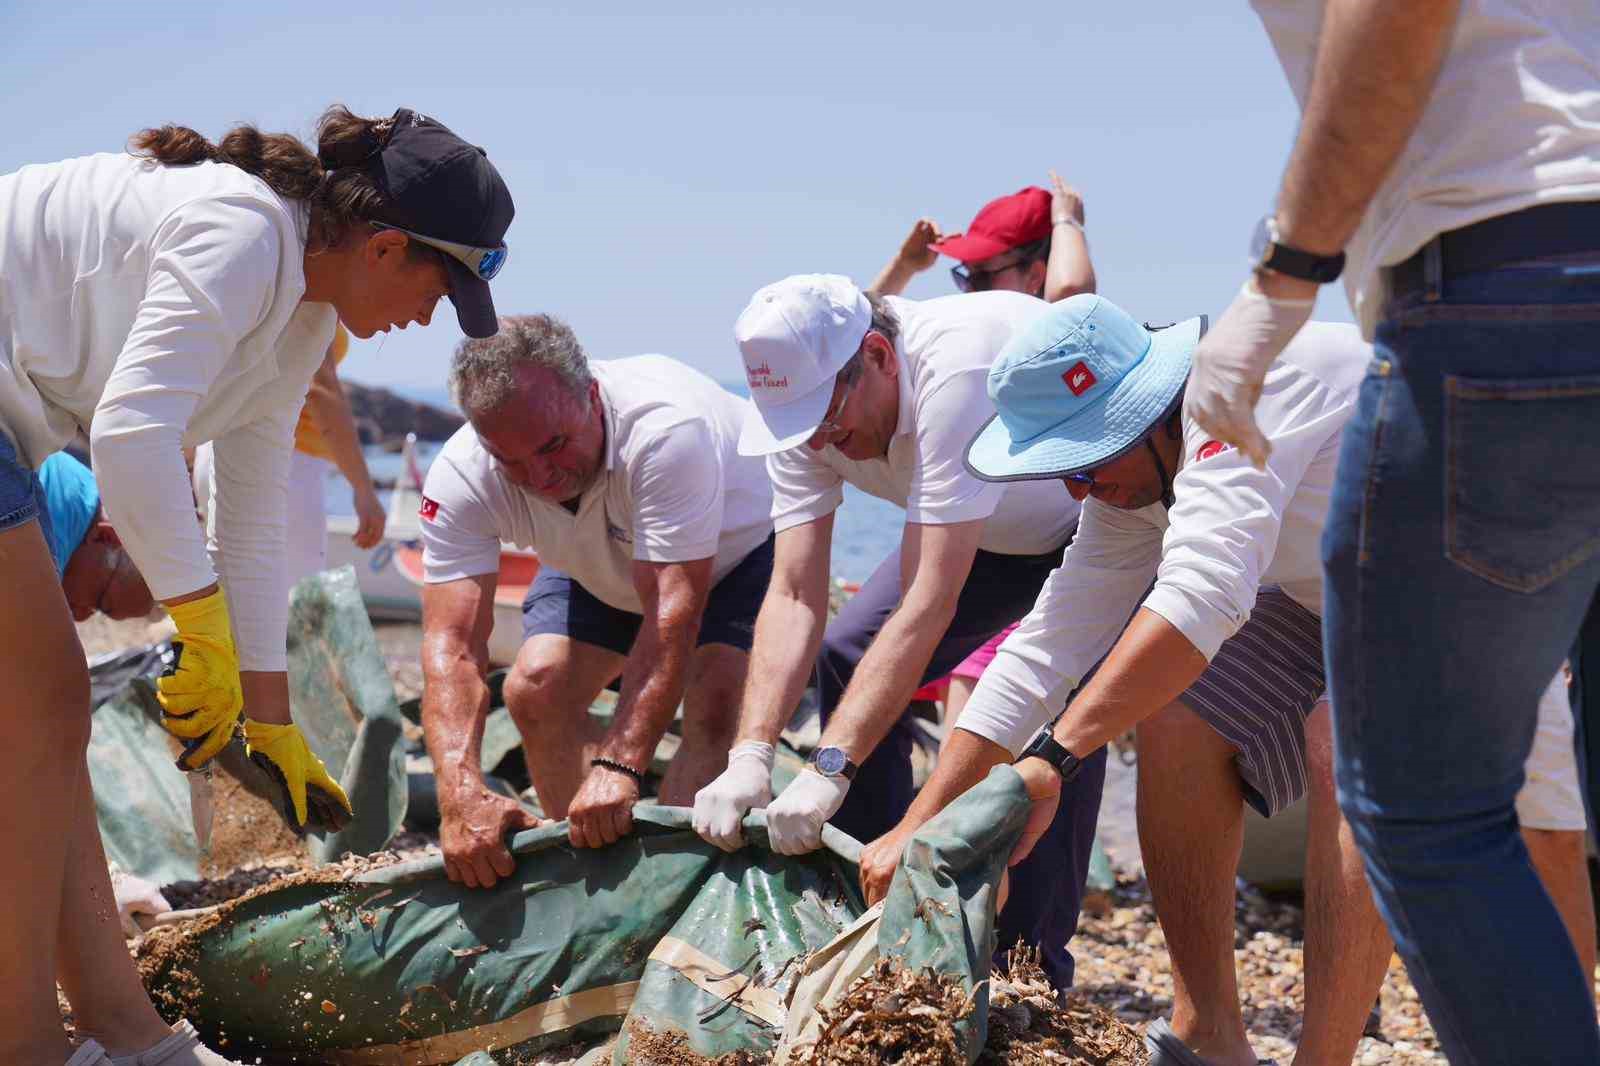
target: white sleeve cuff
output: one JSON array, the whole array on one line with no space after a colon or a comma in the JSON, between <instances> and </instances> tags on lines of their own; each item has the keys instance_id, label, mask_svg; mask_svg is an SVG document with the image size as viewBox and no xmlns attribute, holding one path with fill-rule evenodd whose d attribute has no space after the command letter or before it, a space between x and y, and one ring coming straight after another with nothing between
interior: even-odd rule
<instances>
[{"instance_id":1,"label":"white sleeve cuff","mask_svg":"<svg viewBox=\"0 0 1600 1066\"><path fill-rule=\"evenodd\" d=\"M1052 717L1053 709L1023 682L1004 673L996 673L992 668L985 671L977 687L958 717L955 726L1002 746L1016 756L1038 730Z\"/></svg>"},{"instance_id":2,"label":"white sleeve cuff","mask_svg":"<svg viewBox=\"0 0 1600 1066\"><path fill-rule=\"evenodd\" d=\"M1161 581L1153 588L1141 605L1154 612L1172 625L1201 652L1208 662L1214 658L1223 643L1235 633L1248 618L1248 613L1236 620L1231 619L1203 598L1178 586Z\"/></svg>"}]
</instances>

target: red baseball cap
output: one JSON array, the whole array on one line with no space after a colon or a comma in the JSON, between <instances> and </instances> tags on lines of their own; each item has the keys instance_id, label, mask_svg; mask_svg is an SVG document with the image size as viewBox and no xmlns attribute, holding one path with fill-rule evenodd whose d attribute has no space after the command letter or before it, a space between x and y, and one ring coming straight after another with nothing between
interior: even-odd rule
<instances>
[{"instance_id":1,"label":"red baseball cap","mask_svg":"<svg viewBox=\"0 0 1600 1066\"><path fill-rule=\"evenodd\" d=\"M937 251L966 263L983 261L1015 248L1047 238L1051 235L1051 194L1039 186L1029 186L1014 194L998 198L985 205L972 220L965 233L933 243L931 247Z\"/></svg>"}]
</instances>

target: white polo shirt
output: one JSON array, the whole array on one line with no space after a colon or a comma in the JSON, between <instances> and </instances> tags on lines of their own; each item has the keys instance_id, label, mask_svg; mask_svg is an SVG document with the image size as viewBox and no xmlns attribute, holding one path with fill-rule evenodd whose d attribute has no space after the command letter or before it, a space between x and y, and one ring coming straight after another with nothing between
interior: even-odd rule
<instances>
[{"instance_id":1,"label":"white polo shirt","mask_svg":"<svg viewBox=\"0 0 1600 1066\"><path fill-rule=\"evenodd\" d=\"M1170 622L1208 659L1248 620L1260 585L1276 584L1313 614L1322 614L1320 542L1333 486L1342 430L1351 415L1372 352L1353 325L1310 323L1294 338L1267 374L1255 418L1272 446L1265 470L1258 470L1239 452L1218 442L1185 418L1182 462L1173 484L1175 502L1170 511L1160 503L1125 511L1091 498L1085 501L1077 535L1046 582L1032 611L1003 643L963 711L959 726L1017 752L1062 705L1090 667L1108 652L1141 604Z\"/></svg>"},{"instance_id":2,"label":"white polo shirt","mask_svg":"<svg viewBox=\"0 0 1600 1066\"><path fill-rule=\"evenodd\" d=\"M1449 51L1425 109L1405 149L1377 191L1359 227L1346 247L1345 282L1351 305L1368 338L1372 337L1384 300L1379 270L1406 260L1437 234L1546 202L1600 199L1600 22L1592 4L1578 0L1462 0ZM1326 0L1252 0L1302 110L1307 103Z\"/></svg>"},{"instance_id":3,"label":"white polo shirt","mask_svg":"<svg viewBox=\"0 0 1600 1066\"><path fill-rule=\"evenodd\" d=\"M304 303L305 205L281 199L261 180L232 165L212 163L170 167L124 154L104 154L33 166L0 177L0 428L34 466L85 431L106 513L158 600L188 594L221 579L226 586L243 670L284 670L289 584L285 562L287 480L293 428L313 375L334 335L335 313L326 303ZM214 440L219 497L217 551L211 559L195 513L182 448Z\"/></svg>"},{"instance_id":4,"label":"white polo shirt","mask_svg":"<svg viewBox=\"0 0 1600 1066\"><path fill-rule=\"evenodd\" d=\"M427 471L422 528L426 582L438 583L498 572L501 541L537 551L543 564L565 572L593 596L618 609L640 614L642 607L632 578L633 561L684 562L713 557L713 582L720 580L771 534L771 492L761 457L738 455L740 428L752 405L685 364L660 354L589 363L599 386L606 431L604 465L595 482L581 495L576 512L520 488L503 475L469 423L456 432Z\"/></svg>"},{"instance_id":5,"label":"white polo shirt","mask_svg":"<svg viewBox=\"0 0 1600 1066\"><path fill-rule=\"evenodd\" d=\"M851 461L831 445L817 452L804 445L768 456L767 467L773 486L773 520L779 531L831 514L842 503L844 482L905 508L907 522L936 525L987 519L979 548L996 554L1029 555L1059 550L1077 520L1079 508L1057 482L988 483L973 476L964 466L965 447L996 411L987 393L988 370L1008 341L1050 307L1046 302L1018 292L984 292L920 301L886 298L899 319L899 419L885 458Z\"/></svg>"}]
</instances>

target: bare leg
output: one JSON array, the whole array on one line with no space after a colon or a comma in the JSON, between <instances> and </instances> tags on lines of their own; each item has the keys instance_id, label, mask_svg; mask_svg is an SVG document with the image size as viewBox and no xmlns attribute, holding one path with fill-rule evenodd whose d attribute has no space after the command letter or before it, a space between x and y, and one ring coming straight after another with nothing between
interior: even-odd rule
<instances>
[{"instance_id":1,"label":"bare leg","mask_svg":"<svg viewBox=\"0 0 1600 1066\"><path fill-rule=\"evenodd\" d=\"M73 1009L76 1027L82 1035L97 1039L111 1055L125 1055L143 1051L169 1036L172 1030L162 1021L147 997L125 943L113 896L95 814L89 779L85 769L75 791L75 824L71 834L57 944L57 977Z\"/></svg>"},{"instance_id":2,"label":"bare leg","mask_svg":"<svg viewBox=\"0 0 1600 1066\"><path fill-rule=\"evenodd\" d=\"M1302 1035L1294 1061L1299 1066L1349 1066L1361 1038L1366 1018L1383 981L1394 945L1375 905L1351 831L1336 804L1329 704L1325 701L1319 702L1306 721L1308 796L1305 890L1305 1005Z\"/></svg>"},{"instance_id":3,"label":"bare leg","mask_svg":"<svg viewBox=\"0 0 1600 1066\"><path fill-rule=\"evenodd\" d=\"M1239 1007L1234 954L1234 885L1242 841L1243 799L1234 763L1235 749L1183 703L1175 702L1138 726L1137 824L1149 887L1171 958L1175 989L1172 1025L1175 1034L1200 1056L1216 1066L1256 1066Z\"/></svg>"},{"instance_id":4,"label":"bare leg","mask_svg":"<svg viewBox=\"0 0 1600 1066\"><path fill-rule=\"evenodd\" d=\"M565 819L568 807L587 774L604 731L591 721L587 711L603 687L619 675L626 657L606 649L562 636L549 634L532 637L525 643L505 681L504 692L507 707L522 736L527 765L545 817Z\"/></svg>"},{"instance_id":5,"label":"bare leg","mask_svg":"<svg viewBox=\"0 0 1600 1066\"><path fill-rule=\"evenodd\" d=\"M1552 898L1573 941L1592 996L1596 969L1596 921L1583 831L1546 830L1523 827L1521 832L1535 868L1547 892Z\"/></svg>"},{"instance_id":6,"label":"bare leg","mask_svg":"<svg viewBox=\"0 0 1600 1066\"><path fill-rule=\"evenodd\" d=\"M736 733L748 657L746 653L730 645L712 643L698 647L690 663L684 697L683 743L670 765L662 783L660 797L664 805L693 805L695 793L725 769L728 753Z\"/></svg>"},{"instance_id":7,"label":"bare leg","mask_svg":"<svg viewBox=\"0 0 1600 1066\"><path fill-rule=\"evenodd\" d=\"M55 994L57 929L60 925L67 861L90 727L88 677L80 645L37 521L0 532L0 672L0 749L7 763L0 777L0 806L6 859L0 863L0 1004L4 1004L5 1023L0 1025L0 1063L63 1063L69 1055Z\"/></svg>"}]
</instances>

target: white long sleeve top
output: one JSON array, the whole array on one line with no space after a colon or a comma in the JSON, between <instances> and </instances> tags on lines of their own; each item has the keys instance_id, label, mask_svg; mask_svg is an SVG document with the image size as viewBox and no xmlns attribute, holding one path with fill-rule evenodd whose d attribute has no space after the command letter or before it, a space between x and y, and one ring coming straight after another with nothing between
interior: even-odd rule
<instances>
[{"instance_id":1,"label":"white long sleeve top","mask_svg":"<svg viewBox=\"0 0 1600 1066\"><path fill-rule=\"evenodd\" d=\"M87 433L104 508L157 599L192 593L220 578L228 590L242 670L284 669L288 582L284 552L288 465L295 419L336 327L331 305L303 303L307 212L239 168L214 162L172 168L127 155L102 154L22 169L0 177L0 428L35 467L81 431ZM196 517L181 449L214 441L218 499L218 549L212 558Z\"/></svg>"},{"instance_id":2,"label":"white long sleeve top","mask_svg":"<svg viewBox=\"0 0 1600 1066\"><path fill-rule=\"evenodd\" d=\"M1313 613L1322 614L1322 575L1319 546L1335 474L1341 431L1353 413L1357 390L1372 354L1352 325L1310 323L1269 369L1255 418L1273 447L1263 471L1185 418L1182 461L1173 483L1174 503L1170 510L1161 504L1123 511L1091 497L1084 502L1077 535L1047 580L1034 607L1000 647L961 714L958 726L1018 753L1037 730L1058 712L1090 667L1108 652L1141 604L1171 623L1208 659L1248 620L1260 586L1275 584Z\"/></svg>"}]
</instances>

